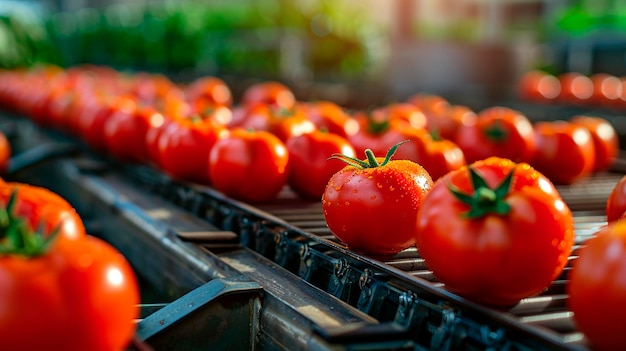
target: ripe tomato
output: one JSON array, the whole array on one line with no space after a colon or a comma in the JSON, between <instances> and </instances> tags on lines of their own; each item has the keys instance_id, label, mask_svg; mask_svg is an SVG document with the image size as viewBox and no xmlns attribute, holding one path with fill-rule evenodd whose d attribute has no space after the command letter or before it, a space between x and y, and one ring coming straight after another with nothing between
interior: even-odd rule
<instances>
[{"instance_id":1,"label":"ripe tomato","mask_svg":"<svg viewBox=\"0 0 626 351\"><path fill-rule=\"evenodd\" d=\"M593 105L604 107L612 107L622 94L622 83L619 77L604 73L596 73L589 77L593 86L593 91L589 101Z\"/></svg>"},{"instance_id":2,"label":"ripe tomato","mask_svg":"<svg viewBox=\"0 0 626 351\"><path fill-rule=\"evenodd\" d=\"M517 87L520 98L527 101L543 103L552 101L559 96L561 88L561 84L557 77L546 72L533 70L526 73L521 77Z\"/></svg>"},{"instance_id":3,"label":"ripe tomato","mask_svg":"<svg viewBox=\"0 0 626 351\"><path fill-rule=\"evenodd\" d=\"M569 72L561 74L557 77L561 85L561 89L557 99L560 102L568 104L578 105L588 103L593 94L594 88L593 83L589 77L577 72Z\"/></svg>"},{"instance_id":4,"label":"ripe tomato","mask_svg":"<svg viewBox=\"0 0 626 351\"><path fill-rule=\"evenodd\" d=\"M100 152L106 151L106 143L104 131L105 124L115 113L125 113L129 114L136 106L136 101L128 96L102 96L94 101L90 107L86 108L79 117L78 124L79 135L84 142L95 151Z\"/></svg>"},{"instance_id":5,"label":"ripe tomato","mask_svg":"<svg viewBox=\"0 0 626 351\"><path fill-rule=\"evenodd\" d=\"M567 303L573 314L575 324L586 337L594 350L621 350L626 344L626 335L624 331L623 317L626 312L626 251L626 220L618 220L599 230L595 236L585 241L578 252L578 258L573 262L566 288L566 292L569 296Z\"/></svg>"},{"instance_id":6,"label":"ripe tomato","mask_svg":"<svg viewBox=\"0 0 626 351\"><path fill-rule=\"evenodd\" d=\"M252 106L259 104L268 104L276 107L279 109L292 109L296 104L296 99L294 94L291 89L282 83L275 81L266 81L264 82L256 83L246 88L242 95L241 102L243 105Z\"/></svg>"},{"instance_id":7,"label":"ripe tomato","mask_svg":"<svg viewBox=\"0 0 626 351\"><path fill-rule=\"evenodd\" d=\"M287 183L289 155L288 151L284 143L271 133L264 131L255 131L236 128L231 130L229 135L218 140L214 145L209 154L209 174L212 186L227 195L237 199L256 203L273 200Z\"/></svg>"},{"instance_id":8,"label":"ripe tomato","mask_svg":"<svg viewBox=\"0 0 626 351\"><path fill-rule=\"evenodd\" d=\"M595 156L594 143L591 134L586 127L566 121L543 121L535 123L535 131L537 138L537 151L531 163L536 169L558 184L571 184L592 174L595 163Z\"/></svg>"},{"instance_id":9,"label":"ripe tomato","mask_svg":"<svg viewBox=\"0 0 626 351\"><path fill-rule=\"evenodd\" d=\"M532 124L526 116L515 110L506 107L496 106L481 110L475 119L470 120L468 124L464 124L460 126L455 140L457 144L463 151L467 162L471 163L492 156L510 159L517 162L529 162L532 158L536 148L535 137Z\"/></svg>"},{"instance_id":10,"label":"ripe tomato","mask_svg":"<svg viewBox=\"0 0 626 351\"><path fill-rule=\"evenodd\" d=\"M357 132L359 127L358 122L351 117L342 107L333 102L327 101L315 101L313 102L306 102L300 103L300 106L310 121L315 125L317 129L326 130L330 133L337 134L343 137L346 137Z\"/></svg>"},{"instance_id":11,"label":"ripe tomato","mask_svg":"<svg viewBox=\"0 0 626 351\"><path fill-rule=\"evenodd\" d=\"M230 128L238 127L246 129L267 131L278 137L281 141L286 142L289 138L313 131L317 128L314 123L309 119L300 106L296 106L290 109L276 108L278 107L265 103L259 103L245 109L242 116L238 118L237 124L230 124Z\"/></svg>"},{"instance_id":12,"label":"ripe tomato","mask_svg":"<svg viewBox=\"0 0 626 351\"><path fill-rule=\"evenodd\" d=\"M340 155L334 156L349 164L329 178L322 199L323 215L331 232L352 250L375 256L392 255L415 245L417 213L424 198L434 184L428 172L420 165L410 160L390 160L398 146L396 145L389 150L385 158L377 158L369 148L366 152L367 159L365 161Z\"/></svg>"},{"instance_id":13,"label":"ripe tomato","mask_svg":"<svg viewBox=\"0 0 626 351\"><path fill-rule=\"evenodd\" d=\"M122 350L130 343L136 327L135 319L139 317L138 305L140 298L137 280L130 265L120 253L104 241L90 236L73 241L60 241L51 245L46 253L32 257L23 257L19 255L5 254L0 256L0 330L3 348L9 350L52 350L79 351L88 350L101 351Z\"/></svg>"},{"instance_id":14,"label":"ripe tomato","mask_svg":"<svg viewBox=\"0 0 626 351\"><path fill-rule=\"evenodd\" d=\"M440 138L427 132L423 132L420 143L417 149L417 156L412 160L423 166L428 172L434 181L438 180L440 177L451 171L466 165L466 161L463 152L457 144L452 141Z\"/></svg>"},{"instance_id":15,"label":"ripe tomato","mask_svg":"<svg viewBox=\"0 0 626 351\"><path fill-rule=\"evenodd\" d=\"M463 105L451 105L441 114L435 115L431 115L429 119L426 127L432 134L444 139L450 140L456 142L457 132L462 125L467 124L475 123L476 113L468 107Z\"/></svg>"},{"instance_id":16,"label":"ripe tomato","mask_svg":"<svg viewBox=\"0 0 626 351\"><path fill-rule=\"evenodd\" d=\"M449 291L481 304L506 307L514 305L521 299L541 292L559 275L565 266L574 242L574 226L572 213L551 182L544 176L525 163L517 164L507 159L491 157L453 171L444 176L435 184L422 203L417 217L417 247L427 266Z\"/></svg>"},{"instance_id":17,"label":"ripe tomato","mask_svg":"<svg viewBox=\"0 0 626 351\"><path fill-rule=\"evenodd\" d=\"M8 169L9 163L12 153L12 148L10 143L5 133L0 132L0 174L4 174Z\"/></svg>"},{"instance_id":18,"label":"ripe tomato","mask_svg":"<svg viewBox=\"0 0 626 351\"><path fill-rule=\"evenodd\" d=\"M354 114L354 119L359 123L359 127L356 133L348 135L347 138L352 145L358 155L364 155L366 149L370 149L376 155L381 155L386 153L390 148L399 143L408 140L416 140L421 138L421 130L411 127L404 118L392 118L387 107L369 112L360 111ZM395 154L396 159L407 159L415 161L419 142L414 142L399 148Z\"/></svg>"},{"instance_id":19,"label":"ripe tomato","mask_svg":"<svg viewBox=\"0 0 626 351\"><path fill-rule=\"evenodd\" d=\"M12 214L25 219L31 230L39 230L45 237L58 228L59 232L57 237L61 240L74 240L82 238L87 234L82 220L77 212L69 202L57 194L45 188L17 182L7 182L0 185L0 200L2 206L7 207L12 194L16 192L16 198L12 210Z\"/></svg>"},{"instance_id":20,"label":"ripe tomato","mask_svg":"<svg viewBox=\"0 0 626 351\"><path fill-rule=\"evenodd\" d=\"M162 114L158 113L154 107L148 105L144 106L138 106L128 111L117 111L111 115L105 122L103 127L105 146L107 151L114 157L120 160L127 162L147 163L149 159L148 149L146 143L146 134L152 125L158 125L163 123L164 118Z\"/></svg>"},{"instance_id":21,"label":"ripe tomato","mask_svg":"<svg viewBox=\"0 0 626 351\"><path fill-rule=\"evenodd\" d=\"M621 218L626 212L626 176L623 176L614 186L607 200L605 213L606 211L607 222L612 222L616 220Z\"/></svg>"},{"instance_id":22,"label":"ripe tomato","mask_svg":"<svg viewBox=\"0 0 626 351\"><path fill-rule=\"evenodd\" d=\"M444 114L449 107L449 103L446 99L439 95L426 93L417 93L407 99L407 102L416 106L425 114L427 120L434 116L438 116Z\"/></svg>"},{"instance_id":23,"label":"ripe tomato","mask_svg":"<svg viewBox=\"0 0 626 351\"><path fill-rule=\"evenodd\" d=\"M354 149L347 139L339 135L318 130L295 137L287 140L286 145L289 155L289 171L288 184L293 191L304 198L320 200L328 181L332 175L344 167L345 164L337 160L328 159L334 154L338 153L343 154L349 157L356 157Z\"/></svg>"},{"instance_id":24,"label":"ripe tomato","mask_svg":"<svg viewBox=\"0 0 626 351\"><path fill-rule=\"evenodd\" d=\"M207 76L194 79L184 90L186 100L193 104L199 101L199 100L207 102L214 105L229 106L232 104L232 94L228 85L222 80L216 77Z\"/></svg>"},{"instance_id":25,"label":"ripe tomato","mask_svg":"<svg viewBox=\"0 0 626 351\"><path fill-rule=\"evenodd\" d=\"M203 184L207 184L210 182L208 168L209 158L208 156L212 148L219 139L227 134L226 128L209 118L193 118L182 119L171 121L160 135L158 141L158 164L163 171L172 176L184 180L197 182Z\"/></svg>"},{"instance_id":26,"label":"ripe tomato","mask_svg":"<svg viewBox=\"0 0 626 351\"><path fill-rule=\"evenodd\" d=\"M610 168L618 157L620 149L619 141L619 137L613 125L607 120L601 117L581 115L578 115L571 118L570 122L586 127L591 134L594 146L595 154L595 161L593 169L596 172L606 170Z\"/></svg>"}]
</instances>

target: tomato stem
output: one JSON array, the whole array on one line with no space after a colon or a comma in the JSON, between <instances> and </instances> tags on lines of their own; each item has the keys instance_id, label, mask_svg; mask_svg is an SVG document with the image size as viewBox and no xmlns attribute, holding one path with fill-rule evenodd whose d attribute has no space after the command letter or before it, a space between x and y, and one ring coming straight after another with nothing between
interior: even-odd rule
<instances>
[{"instance_id":1,"label":"tomato stem","mask_svg":"<svg viewBox=\"0 0 626 351\"><path fill-rule=\"evenodd\" d=\"M509 192L511 186L515 167L511 171L499 185L494 188L490 188L483 177L472 167L468 167L471 177L472 187L475 191L471 194L463 193L457 188L450 184L448 188L458 200L468 205L470 208L464 215L466 218L475 219L482 217L488 214L505 215L510 212L510 205L504 200Z\"/></svg>"},{"instance_id":2,"label":"tomato stem","mask_svg":"<svg viewBox=\"0 0 626 351\"><path fill-rule=\"evenodd\" d=\"M381 167L387 164L395 153L400 145L410 140L405 140L396 144L389 149L382 163L379 163L376 157L371 149L365 149L366 160L362 160L342 154L332 154L328 159L337 159L342 161L349 165L354 167L360 169L372 168Z\"/></svg>"},{"instance_id":3,"label":"tomato stem","mask_svg":"<svg viewBox=\"0 0 626 351\"><path fill-rule=\"evenodd\" d=\"M33 257L45 254L60 232L60 225L56 227L49 235L44 235L43 230L43 225L36 231L32 230L24 218L15 215L13 212L17 202L17 190L14 190L10 196L6 206L0 210L0 255L19 255L27 257Z\"/></svg>"}]
</instances>

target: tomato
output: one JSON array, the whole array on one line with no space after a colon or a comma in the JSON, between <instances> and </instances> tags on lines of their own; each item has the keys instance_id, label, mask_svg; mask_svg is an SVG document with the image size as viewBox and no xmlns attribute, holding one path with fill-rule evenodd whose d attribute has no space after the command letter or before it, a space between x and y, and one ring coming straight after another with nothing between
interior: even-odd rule
<instances>
[{"instance_id":1,"label":"tomato","mask_svg":"<svg viewBox=\"0 0 626 351\"><path fill-rule=\"evenodd\" d=\"M480 111L475 119L471 119L469 123L461 125L458 130L455 141L459 147L463 150L466 160L470 163L492 156L507 158L517 162L529 162L532 158L536 148L535 137L533 126L527 117L518 111L505 107L495 106Z\"/></svg>"},{"instance_id":2,"label":"tomato","mask_svg":"<svg viewBox=\"0 0 626 351\"><path fill-rule=\"evenodd\" d=\"M522 299L541 292L560 274L567 263L574 241L574 226L572 213L551 182L544 176L525 163L517 164L507 159L491 157L451 172L444 176L435 184L422 203L417 217L417 248L426 265L448 290L477 303L499 307L510 307Z\"/></svg>"},{"instance_id":3,"label":"tomato","mask_svg":"<svg viewBox=\"0 0 626 351\"><path fill-rule=\"evenodd\" d=\"M594 143L591 134L588 129L580 125L565 121L544 121L535 123L535 130L537 137L537 151L534 158L531 163L534 167L552 180L552 182L559 184L571 184L584 178L592 174L595 163L595 156Z\"/></svg>"},{"instance_id":4,"label":"tomato","mask_svg":"<svg viewBox=\"0 0 626 351\"><path fill-rule=\"evenodd\" d=\"M301 108L307 117L315 126L318 129L326 130L331 133L346 137L357 132L359 128L358 122L351 117L342 107L333 102L327 101L316 101L312 102L300 103Z\"/></svg>"},{"instance_id":5,"label":"tomato","mask_svg":"<svg viewBox=\"0 0 626 351\"><path fill-rule=\"evenodd\" d=\"M8 170L10 159L12 155L12 148L8 138L3 132L0 132L0 174L4 174Z\"/></svg>"},{"instance_id":6,"label":"tomato","mask_svg":"<svg viewBox=\"0 0 626 351\"><path fill-rule=\"evenodd\" d=\"M452 141L440 138L435 135L431 135L430 133L424 132L417 150L417 156L412 160L423 166L428 172L434 181L451 171L466 165L465 157L460 147Z\"/></svg>"},{"instance_id":7,"label":"tomato","mask_svg":"<svg viewBox=\"0 0 626 351\"><path fill-rule=\"evenodd\" d=\"M128 96L101 96L94 101L87 107L82 112L77 123L80 137L85 143L95 151L102 152L106 150L106 143L104 131L105 124L115 113L125 113L129 114L136 106L136 101Z\"/></svg>"},{"instance_id":8,"label":"tomato","mask_svg":"<svg viewBox=\"0 0 626 351\"><path fill-rule=\"evenodd\" d=\"M604 73L596 73L589 77L593 86L593 92L588 102L597 106L608 107L612 106L620 97L622 93L622 82L618 77Z\"/></svg>"},{"instance_id":9,"label":"tomato","mask_svg":"<svg viewBox=\"0 0 626 351\"><path fill-rule=\"evenodd\" d=\"M204 101L213 105L230 106L232 103L232 94L228 85L222 80L216 77L207 76L194 79L184 90L186 100L192 103L196 103L199 101Z\"/></svg>"},{"instance_id":10,"label":"tomato","mask_svg":"<svg viewBox=\"0 0 626 351\"><path fill-rule=\"evenodd\" d=\"M350 249L364 254L376 256L393 255L415 244L417 213L424 198L434 184L428 172L420 165L410 160L390 160L398 145L389 149L384 159L376 157L369 148L366 152L367 160L360 160L340 155L335 156L348 164L330 178L322 197L323 214L329 228L335 237L346 245Z\"/></svg>"},{"instance_id":11,"label":"tomato","mask_svg":"<svg viewBox=\"0 0 626 351\"><path fill-rule=\"evenodd\" d=\"M387 108L383 108L368 112L361 111L356 113L353 118L359 123L359 127L356 133L348 135L347 138L352 145L358 155L364 155L365 150L370 149L376 155L381 155L386 153L390 148L399 143L406 140L416 140L421 138L421 131L410 126L404 118L394 118L387 112L391 111ZM404 159L415 160L419 142L409 144L397 149L395 156L398 159Z\"/></svg>"},{"instance_id":12,"label":"tomato","mask_svg":"<svg viewBox=\"0 0 626 351\"><path fill-rule=\"evenodd\" d=\"M626 176L623 176L613 187L607 199L606 207L605 211L608 222L612 222L623 217L626 212Z\"/></svg>"},{"instance_id":13,"label":"tomato","mask_svg":"<svg viewBox=\"0 0 626 351\"><path fill-rule=\"evenodd\" d=\"M303 134L297 137L291 138L286 142L286 146L289 153L289 171L288 184L294 192L304 198L320 200L328 181L332 175L344 167L346 165L338 160L328 159L334 154L339 153L351 157L356 157L354 149L347 139L339 135L318 130L312 132Z\"/></svg>"},{"instance_id":14,"label":"tomato","mask_svg":"<svg viewBox=\"0 0 626 351\"><path fill-rule=\"evenodd\" d=\"M455 142L456 144L457 133L461 126L475 123L476 113L468 107L463 105L450 105L443 113L435 115L431 115L427 122L426 128L433 134L443 139L447 139Z\"/></svg>"},{"instance_id":15,"label":"tomato","mask_svg":"<svg viewBox=\"0 0 626 351\"><path fill-rule=\"evenodd\" d=\"M239 119L239 123L236 125L230 124L231 127L240 127L246 129L260 130L267 131L278 137L281 141L286 142L289 138L313 131L317 128L314 123L309 119L300 106L296 106L290 109L281 109L266 103L260 103L250 107L245 111L245 115Z\"/></svg>"},{"instance_id":16,"label":"tomato","mask_svg":"<svg viewBox=\"0 0 626 351\"><path fill-rule=\"evenodd\" d=\"M271 133L264 131L258 131L235 128L225 137L218 140L213 146L209 154L209 174L212 186L217 190L236 199L252 202L264 202L274 200L287 183L289 155L288 151L284 143Z\"/></svg>"},{"instance_id":17,"label":"tomato","mask_svg":"<svg viewBox=\"0 0 626 351\"><path fill-rule=\"evenodd\" d=\"M130 342L136 328L135 319L139 317L139 290L137 280L129 264L121 254L105 242L90 235L78 240L53 244L46 253L33 257L25 257L9 254L0 256L0 330L4 349L18 351L23 350L108 351L124 349Z\"/></svg>"},{"instance_id":18,"label":"tomato","mask_svg":"<svg viewBox=\"0 0 626 351\"><path fill-rule=\"evenodd\" d=\"M407 99L407 102L416 106L423 112L428 120L433 116L443 115L449 107L449 103L446 99L439 95L426 93L417 93Z\"/></svg>"},{"instance_id":19,"label":"tomato","mask_svg":"<svg viewBox=\"0 0 626 351\"><path fill-rule=\"evenodd\" d=\"M162 114L158 113L154 107L148 106L138 106L127 111L117 111L109 116L109 117L104 123L103 129L105 146L110 155L125 162L147 163L149 159L148 150L146 143L146 134L152 125L158 125L163 123L164 118Z\"/></svg>"},{"instance_id":20,"label":"tomato","mask_svg":"<svg viewBox=\"0 0 626 351\"><path fill-rule=\"evenodd\" d=\"M593 83L589 77L577 72L569 72L559 75L558 77L561 87L560 93L557 98L558 101L563 103L577 105L587 103L593 94L594 88Z\"/></svg>"},{"instance_id":21,"label":"tomato","mask_svg":"<svg viewBox=\"0 0 626 351\"><path fill-rule=\"evenodd\" d=\"M584 334L593 350L621 350L626 344L626 336L624 329L623 317L626 311L626 220L619 220L602 228L591 238L585 241L577 253L578 258L573 261L566 287L566 291L568 295L567 305L572 310L575 325Z\"/></svg>"},{"instance_id":22,"label":"tomato","mask_svg":"<svg viewBox=\"0 0 626 351\"><path fill-rule=\"evenodd\" d=\"M45 237L58 228L58 237L62 240L75 240L86 236L86 231L83 221L72 205L62 197L46 188L17 182L7 182L0 185L0 201L2 201L2 206L7 207L11 195L16 192L16 201L12 210L14 215L25 219L31 230L39 230Z\"/></svg>"},{"instance_id":23,"label":"tomato","mask_svg":"<svg viewBox=\"0 0 626 351\"><path fill-rule=\"evenodd\" d=\"M595 161L593 171L597 172L609 169L615 162L619 155L620 148L619 141L619 137L613 125L607 120L601 117L581 115L578 115L571 118L570 122L586 127L591 134L594 146L595 154Z\"/></svg>"},{"instance_id":24,"label":"tomato","mask_svg":"<svg viewBox=\"0 0 626 351\"><path fill-rule=\"evenodd\" d=\"M559 96L561 88L561 84L558 78L551 74L541 71L534 70L525 73L519 81L517 87L520 98L527 101L543 103L552 101Z\"/></svg>"},{"instance_id":25,"label":"tomato","mask_svg":"<svg viewBox=\"0 0 626 351\"><path fill-rule=\"evenodd\" d=\"M291 89L282 83L275 81L267 81L253 84L244 90L241 100L242 105L253 106L259 104L266 104L274 106L279 109L292 109L296 104L296 99L294 94Z\"/></svg>"},{"instance_id":26,"label":"tomato","mask_svg":"<svg viewBox=\"0 0 626 351\"><path fill-rule=\"evenodd\" d=\"M157 157L160 168L166 173L176 178L206 184L210 183L208 168L209 158L208 156L212 148L219 139L227 134L226 128L209 118L193 118L175 120L168 124L158 138L158 152Z\"/></svg>"}]
</instances>

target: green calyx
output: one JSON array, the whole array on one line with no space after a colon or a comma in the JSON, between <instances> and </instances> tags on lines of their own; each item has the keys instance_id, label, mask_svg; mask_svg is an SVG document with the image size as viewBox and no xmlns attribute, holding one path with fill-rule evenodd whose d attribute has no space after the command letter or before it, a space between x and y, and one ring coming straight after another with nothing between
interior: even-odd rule
<instances>
[{"instance_id":1,"label":"green calyx","mask_svg":"<svg viewBox=\"0 0 626 351\"><path fill-rule=\"evenodd\" d=\"M475 191L471 194L467 194L460 191L451 185L448 185L448 188L457 199L470 207L470 210L464 213L465 218L476 219L491 213L498 215L507 215L510 211L510 205L505 200L506 195L508 194L512 183L513 176L515 169L513 169L498 186L493 189L489 187L484 178L480 176L473 167L468 167L471 175L472 186Z\"/></svg>"},{"instance_id":2,"label":"green calyx","mask_svg":"<svg viewBox=\"0 0 626 351\"><path fill-rule=\"evenodd\" d=\"M508 131L505 129L500 121L496 120L493 125L488 128L485 130L485 134L489 139L497 142L501 142L505 141L508 137Z\"/></svg>"},{"instance_id":3,"label":"green calyx","mask_svg":"<svg viewBox=\"0 0 626 351\"><path fill-rule=\"evenodd\" d=\"M42 255L46 253L60 231L60 227L57 226L49 235L44 235L43 228L38 228L37 232L31 229L25 219L15 215L13 212L16 205L17 197L17 189L11 195L6 206L0 209L0 255L17 255L27 257L34 257Z\"/></svg>"},{"instance_id":4,"label":"green calyx","mask_svg":"<svg viewBox=\"0 0 626 351\"><path fill-rule=\"evenodd\" d=\"M366 160L362 160L342 154L334 154L328 159L337 159L342 161L356 168L361 169L381 167L387 164L395 153L400 145L410 140L406 140L398 143L391 147L388 151L382 163L379 163L376 157L371 149L365 149Z\"/></svg>"}]
</instances>

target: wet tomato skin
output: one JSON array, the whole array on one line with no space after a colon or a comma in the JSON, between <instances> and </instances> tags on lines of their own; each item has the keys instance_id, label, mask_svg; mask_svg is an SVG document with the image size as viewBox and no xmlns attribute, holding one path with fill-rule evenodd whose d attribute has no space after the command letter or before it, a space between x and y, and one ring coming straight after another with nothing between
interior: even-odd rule
<instances>
[{"instance_id":1,"label":"wet tomato skin","mask_svg":"<svg viewBox=\"0 0 626 351\"><path fill-rule=\"evenodd\" d=\"M578 258L573 262L566 288L569 297L567 302L569 307L574 314L574 322L578 329L583 332L593 350L615 350L622 349L626 343L626 335L624 331L623 317L626 312L626 261L626 220L620 219L602 228L591 238L586 240L577 254Z\"/></svg>"},{"instance_id":2,"label":"wet tomato skin","mask_svg":"<svg viewBox=\"0 0 626 351\"><path fill-rule=\"evenodd\" d=\"M451 172L441 178L425 198L418 215L417 247L427 266L448 290L477 303L500 308L513 306L522 299L541 292L561 273L566 264L574 242L574 230L572 213L549 180L526 164L516 164L510 160L492 157ZM514 169L512 184L501 200L510 207L505 213L488 213L475 217L468 216L471 206L457 198L450 189L456 189L465 194L475 194L475 190L467 167L472 167L494 189ZM534 256L529 263L528 252Z\"/></svg>"},{"instance_id":3,"label":"wet tomato skin","mask_svg":"<svg viewBox=\"0 0 626 351\"><path fill-rule=\"evenodd\" d=\"M324 216L331 232L351 249L365 254L377 256L393 255L415 244L417 212L424 198L434 183L426 170L417 163L407 160L391 160L385 166L361 169L351 165L346 166L330 178L322 198L322 207Z\"/></svg>"}]
</instances>

